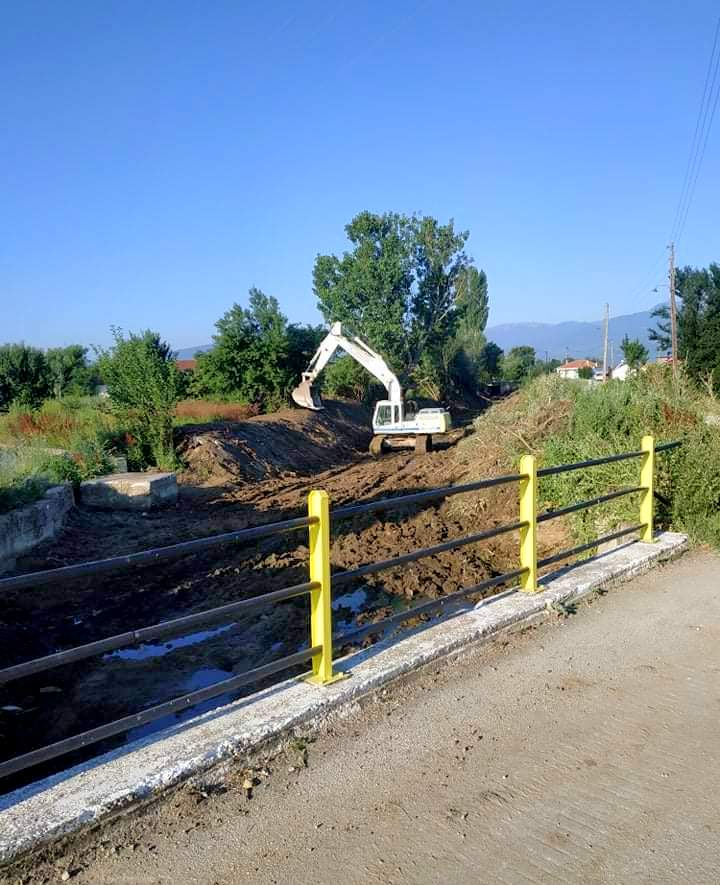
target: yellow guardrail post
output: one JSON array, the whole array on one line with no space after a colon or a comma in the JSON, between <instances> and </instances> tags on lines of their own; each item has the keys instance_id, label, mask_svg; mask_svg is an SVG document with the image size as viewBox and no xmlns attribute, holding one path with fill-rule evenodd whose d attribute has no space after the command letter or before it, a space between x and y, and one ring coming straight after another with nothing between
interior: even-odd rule
<instances>
[{"instance_id":1,"label":"yellow guardrail post","mask_svg":"<svg viewBox=\"0 0 720 885\"><path fill-rule=\"evenodd\" d=\"M325 490L312 490L308 498L308 515L317 520L309 529L309 580L320 585L311 591L310 598L311 637L310 647L321 646L321 651L312 657L312 674L306 680L319 685L325 685L343 678L345 674L333 674L332 651L332 603L330 553L330 525L329 496Z\"/></svg>"},{"instance_id":2,"label":"yellow guardrail post","mask_svg":"<svg viewBox=\"0 0 720 885\"><path fill-rule=\"evenodd\" d=\"M640 522L644 524L641 533L641 540L647 542L654 542L654 489L655 453L654 436L647 435L642 438L641 449L643 453L641 462L640 485L643 489L640 506Z\"/></svg>"},{"instance_id":3,"label":"yellow guardrail post","mask_svg":"<svg viewBox=\"0 0 720 885\"><path fill-rule=\"evenodd\" d=\"M520 521L528 523L520 531L520 566L526 570L520 579L520 586L523 591L532 592L538 590L537 579L537 468L535 456L527 454L521 457L519 472L524 475L520 482Z\"/></svg>"}]
</instances>

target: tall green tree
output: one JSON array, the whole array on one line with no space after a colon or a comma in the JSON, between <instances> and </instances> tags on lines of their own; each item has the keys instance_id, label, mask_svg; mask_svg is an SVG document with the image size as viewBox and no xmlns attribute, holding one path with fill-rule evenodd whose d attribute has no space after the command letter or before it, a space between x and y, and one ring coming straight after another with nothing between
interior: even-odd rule
<instances>
[{"instance_id":1,"label":"tall green tree","mask_svg":"<svg viewBox=\"0 0 720 885\"><path fill-rule=\"evenodd\" d=\"M422 355L442 347L447 339L454 336L463 313L458 302L458 282L466 283L469 260L463 249L469 232L455 232L452 220L445 226L432 217L413 218L412 229L413 233L415 290L411 302L411 327L414 362L418 361Z\"/></svg>"},{"instance_id":2,"label":"tall green tree","mask_svg":"<svg viewBox=\"0 0 720 885\"><path fill-rule=\"evenodd\" d=\"M126 337L120 329L113 327L114 345L108 349L97 349L99 369L106 384L113 408L136 441L131 456L137 466L147 463L170 469L175 463L173 440L173 419L178 398L179 374L176 368L174 354L169 345L161 339L158 333L149 330L136 334L131 333Z\"/></svg>"},{"instance_id":3,"label":"tall green tree","mask_svg":"<svg viewBox=\"0 0 720 885\"><path fill-rule=\"evenodd\" d=\"M621 343L621 349L625 362L630 368L635 370L647 362L648 356L648 350L642 342L638 339L632 339L626 334Z\"/></svg>"},{"instance_id":4,"label":"tall green tree","mask_svg":"<svg viewBox=\"0 0 720 885\"><path fill-rule=\"evenodd\" d=\"M454 339L456 350L453 369L454 379L459 387L472 391L481 383L490 379L491 375L487 369L488 353L486 349L488 345L484 332L488 317L488 298L487 279L484 271L468 265L463 273L458 276L456 283L456 305L458 317Z\"/></svg>"},{"instance_id":5,"label":"tall green tree","mask_svg":"<svg viewBox=\"0 0 720 885\"><path fill-rule=\"evenodd\" d=\"M503 377L507 380L515 382L520 382L531 375L535 363L536 353L533 347L527 346L518 346L510 349L503 359L502 367Z\"/></svg>"},{"instance_id":6,"label":"tall green tree","mask_svg":"<svg viewBox=\"0 0 720 885\"><path fill-rule=\"evenodd\" d=\"M0 409L6 409L12 404L33 407L40 405L52 392L51 378L46 358L42 351L21 343L0 345Z\"/></svg>"},{"instance_id":7,"label":"tall green tree","mask_svg":"<svg viewBox=\"0 0 720 885\"><path fill-rule=\"evenodd\" d=\"M249 291L249 305L246 309L235 303L217 322L213 350L198 356L198 367L192 382L192 390L195 395L235 399L256 404L266 411L278 408L286 402L290 391L297 383L325 332L322 327L289 325L276 300L255 287Z\"/></svg>"},{"instance_id":8,"label":"tall green tree","mask_svg":"<svg viewBox=\"0 0 720 885\"><path fill-rule=\"evenodd\" d=\"M341 255L317 255L313 271L313 286L320 311L328 324L339 321L363 338L384 356L396 371L400 371L408 364L410 357L406 320L409 307L413 280L412 231L411 220L394 212L379 215L365 211L360 213L344 228L352 248Z\"/></svg>"},{"instance_id":9,"label":"tall green tree","mask_svg":"<svg viewBox=\"0 0 720 885\"><path fill-rule=\"evenodd\" d=\"M290 376L291 389L297 384L303 371L305 371L311 359L314 355L320 343L327 334L327 329L322 325L309 325L291 324L287 326L288 344L288 361L287 365Z\"/></svg>"},{"instance_id":10,"label":"tall green tree","mask_svg":"<svg viewBox=\"0 0 720 885\"><path fill-rule=\"evenodd\" d=\"M502 361L504 354L503 350L494 341L488 341L482 352L480 366L481 364L482 377L487 380L491 380L499 377L502 370Z\"/></svg>"},{"instance_id":11,"label":"tall green tree","mask_svg":"<svg viewBox=\"0 0 720 885\"><path fill-rule=\"evenodd\" d=\"M468 316L468 330L472 321L482 320L482 276L468 275L470 260L464 250L469 233L456 231L452 221L445 225L428 216L405 216L394 213L378 214L362 211L344 229L353 248L341 255L317 255L313 274L314 289L320 309L327 322L341 321L382 354L406 384L413 378L421 393L441 396L449 387L454 362L460 346L454 337L465 312ZM464 306L458 302L464 289Z\"/></svg>"},{"instance_id":12,"label":"tall green tree","mask_svg":"<svg viewBox=\"0 0 720 885\"><path fill-rule=\"evenodd\" d=\"M695 268L688 266L676 270L676 291L678 298L677 327L679 357L683 360L690 375L697 379L709 380L716 390L720 390L720 264L712 263L706 268ZM671 345L669 313L668 306L661 306L652 313L658 320L656 328L649 330L650 338L658 344L660 350L669 352Z\"/></svg>"},{"instance_id":13,"label":"tall green tree","mask_svg":"<svg viewBox=\"0 0 720 885\"><path fill-rule=\"evenodd\" d=\"M52 382L52 392L57 399L67 394L81 395L91 393L96 381L96 374L93 368L88 365L87 358L87 348L80 345L72 345L65 347L51 348L46 351L46 358Z\"/></svg>"}]
</instances>

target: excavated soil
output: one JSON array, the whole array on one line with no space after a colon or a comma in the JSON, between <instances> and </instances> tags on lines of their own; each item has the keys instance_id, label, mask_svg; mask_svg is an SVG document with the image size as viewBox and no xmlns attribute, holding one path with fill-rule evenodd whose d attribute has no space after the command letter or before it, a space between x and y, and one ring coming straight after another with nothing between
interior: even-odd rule
<instances>
[{"instance_id":1,"label":"excavated soil","mask_svg":"<svg viewBox=\"0 0 720 885\"><path fill-rule=\"evenodd\" d=\"M322 413L287 411L238 423L194 426L182 431L179 448L188 467L182 474L178 505L167 511L143 513L99 513L77 508L60 537L19 562L20 570L29 571L146 549L304 514L308 491L314 487L328 490L333 506L404 494L508 471L508 459L501 443L480 442L482 434L455 431L449 448L422 455L400 451L374 461L366 452L368 415L358 406L336 403ZM0 757L8 758L276 659L306 645L308 633L307 599L301 598L250 613L228 624L95 659L13 683L0 690ZM299 532L244 546L231 545L155 566L5 594L0 620L0 667L175 617L307 581L307 535ZM447 501L355 517L334 523L331 559L336 571L388 558L516 519L518 489L513 485L455 497ZM334 604L336 634L431 598L436 598L517 566L517 538L514 533L374 575L337 589ZM541 539L541 554L561 545L565 528L554 520ZM170 720L135 730L131 738L168 725ZM56 764L31 772L34 777L60 767ZM0 788L8 789L23 781L9 778ZM120 737L104 744L100 749L123 743Z\"/></svg>"},{"instance_id":2,"label":"excavated soil","mask_svg":"<svg viewBox=\"0 0 720 885\"><path fill-rule=\"evenodd\" d=\"M366 452L371 438L369 411L358 404L327 402L324 411L317 412L295 409L287 409L235 423L196 425L181 431L178 450L186 466L183 476L184 483L199 486L213 486L279 479L301 475L315 475L340 462L347 462Z\"/></svg>"}]
</instances>

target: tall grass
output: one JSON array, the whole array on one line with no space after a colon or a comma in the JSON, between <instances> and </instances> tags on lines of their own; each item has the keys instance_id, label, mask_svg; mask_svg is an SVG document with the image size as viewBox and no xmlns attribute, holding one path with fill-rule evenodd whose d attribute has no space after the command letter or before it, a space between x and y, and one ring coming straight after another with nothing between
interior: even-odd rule
<instances>
[{"instance_id":1,"label":"tall grass","mask_svg":"<svg viewBox=\"0 0 720 885\"><path fill-rule=\"evenodd\" d=\"M51 447L72 451L80 444L95 440L110 444L118 431L117 422L102 399L94 397L68 398L60 400L47 400L40 408L33 410L14 405L0 421L0 442L8 444L20 444L32 441Z\"/></svg>"},{"instance_id":2,"label":"tall grass","mask_svg":"<svg viewBox=\"0 0 720 885\"><path fill-rule=\"evenodd\" d=\"M189 399L178 402L175 412L175 424L181 426L186 424L205 423L216 421L226 421L235 422L242 421L259 414L260 410L257 405L234 402L227 402Z\"/></svg>"},{"instance_id":3,"label":"tall grass","mask_svg":"<svg viewBox=\"0 0 720 885\"><path fill-rule=\"evenodd\" d=\"M718 404L698 390L682 372L676 380L665 367L650 367L628 381L613 381L600 385L569 381L552 376L539 377L523 388L510 405L478 419L477 428L485 437L503 438L508 461L514 463L521 452L533 451L544 466L583 461L620 452L639 450L642 435L653 434L657 443L680 440L684 443L679 449L656 455L656 490L671 503L656 502L658 524L686 531L693 540L720 547L720 428L706 422L706 416L718 413ZM539 484L543 507L556 508L639 483L639 460L633 459L543 478ZM617 527L639 521L638 497L634 494L573 515L570 522L579 540L586 541Z\"/></svg>"},{"instance_id":4,"label":"tall grass","mask_svg":"<svg viewBox=\"0 0 720 885\"><path fill-rule=\"evenodd\" d=\"M37 411L15 407L0 418L0 510L7 510L40 497L50 484L67 481L77 485L81 480L112 471L112 454L121 450L123 442L113 417L104 410L102 402L94 398L68 399L58 401L47 401Z\"/></svg>"}]
</instances>

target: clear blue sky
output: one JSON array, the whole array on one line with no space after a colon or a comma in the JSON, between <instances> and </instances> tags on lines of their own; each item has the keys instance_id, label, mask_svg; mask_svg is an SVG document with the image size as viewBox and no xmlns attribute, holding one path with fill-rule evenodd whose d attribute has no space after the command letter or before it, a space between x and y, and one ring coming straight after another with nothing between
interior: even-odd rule
<instances>
[{"instance_id":1,"label":"clear blue sky","mask_svg":"<svg viewBox=\"0 0 720 885\"><path fill-rule=\"evenodd\" d=\"M45 346L108 341L108 326L156 329L177 348L209 342L215 320L253 284L276 296L292 321L318 321L310 277L315 254L343 249L343 225L360 209L426 212L470 230L469 251L489 276L492 321L596 319L607 299L616 315L653 306L652 284L663 277L667 242L684 174L718 11L717 0L609 0L601 3L455 0L344 2L134 0L3 3L0 12L0 338ZM720 260L717 213L720 177L720 121L716 122L679 254L680 264Z\"/></svg>"}]
</instances>

